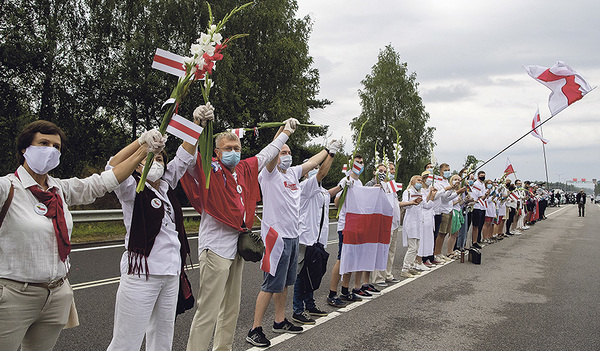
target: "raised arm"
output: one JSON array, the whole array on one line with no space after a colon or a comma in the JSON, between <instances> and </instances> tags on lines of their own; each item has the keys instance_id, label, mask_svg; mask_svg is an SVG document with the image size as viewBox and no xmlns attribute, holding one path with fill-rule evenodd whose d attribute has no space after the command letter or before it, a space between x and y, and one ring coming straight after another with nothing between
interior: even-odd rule
<instances>
[{"instance_id":1,"label":"raised arm","mask_svg":"<svg viewBox=\"0 0 600 351\"><path fill-rule=\"evenodd\" d=\"M275 139L277 139L281 133L285 133L288 137L292 134L293 134L296 129L296 128L299 123L295 118L290 118L285 121L285 125L280 127L274 138ZM267 171L271 172L274 170L277 165L278 157L273 157L266 165Z\"/></svg>"}]
</instances>

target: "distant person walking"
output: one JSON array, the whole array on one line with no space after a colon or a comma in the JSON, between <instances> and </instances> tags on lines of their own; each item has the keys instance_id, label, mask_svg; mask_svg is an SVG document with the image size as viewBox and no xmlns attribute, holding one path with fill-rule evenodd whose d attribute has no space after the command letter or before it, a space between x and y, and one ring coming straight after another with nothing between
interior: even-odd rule
<instances>
[{"instance_id":1,"label":"distant person walking","mask_svg":"<svg viewBox=\"0 0 600 351\"><path fill-rule=\"evenodd\" d=\"M585 213L585 208L586 198L587 196L583 189L577 194L576 198L576 202L578 205L579 213L579 217L584 217Z\"/></svg>"}]
</instances>

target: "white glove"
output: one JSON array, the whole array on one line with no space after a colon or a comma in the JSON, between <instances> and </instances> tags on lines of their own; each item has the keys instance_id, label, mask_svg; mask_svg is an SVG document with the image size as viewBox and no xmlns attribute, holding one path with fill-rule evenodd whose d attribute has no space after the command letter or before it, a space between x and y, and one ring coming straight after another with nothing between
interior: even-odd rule
<instances>
[{"instance_id":1,"label":"white glove","mask_svg":"<svg viewBox=\"0 0 600 351\"><path fill-rule=\"evenodd\" d=\"M164 148L167 140L167 136L165 135L163 136L156 128L145 132L139 137L138 141L140 145L146 144L148 147L148 151L157 154L161 152Z\"/></svg>"},{"instance_id":2,"label":"white glove","mask_svg":"<svg viewBox=\"0 0 600 351\"><path fill-rule=\"evenodd\" d=\"M214 109L210 103L209 101L206 105L201 105L196 108L193 113L194 121L195 122L204 127L206 125L206 121L210 121L214 120Z\"/></svg>"},{"instance_id":3,"label":"white glove","mask_svg":"<svg viewBox=\"0 0 600 351\"><path fill-rule=\"evenodd\" d=\"M342 144L341 140L332 140L329 144L327 148L328 148L329 152L335 154L341 149L342 145Z\"/></svg>"},{"instance_id":4,"label":"white glove","mask_svg":"<svg viewBox=\"0 0 600 351\"><path fill-rule=\"evenodd\" d=\"M349 178L346 177L342 178L342 179L338 185L343 189L347 184L348 183L348 179Z\"/></svg>"},{"instance_id":5,"label":"white glove","mask_svg":"<svg viewBox=\"0 0 600 351\"><path fill-rule=\"evenodd\" d=\"M299 123L297 119L293 118L290 118L284 121L285 123L284 131L287 131L293 134L295 131Z\"/></svg>"}]
</instances>

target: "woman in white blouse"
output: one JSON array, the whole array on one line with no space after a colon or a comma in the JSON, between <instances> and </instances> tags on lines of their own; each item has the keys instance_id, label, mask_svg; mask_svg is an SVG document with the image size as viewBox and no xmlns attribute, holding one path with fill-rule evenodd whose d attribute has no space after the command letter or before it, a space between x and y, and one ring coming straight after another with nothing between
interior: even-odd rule
<instances>
[{"instance_id":1,"label":"woman in white blouse","mask_svg":"<svg viewBox=\"0 0 600 351\"><path fill-rule=\"evenodd\" d=\"M87 204L117 188L118 184L128 177L147 153L148 147L139 143L134 153L118 167L86 178L57 179L47 174L60 163L60 155L66 139L62 130L51 122L40 120L27 125L18 137L17 146L20 165L15 173L0 177L0 202L4 215L0 230L0 351L16 351L20 345L22 351L52 350L61 331L67 322L73 301L73 292L66 279L69 268L70 239L73 223L68 206Z\"/></svg>"}]
</instances>

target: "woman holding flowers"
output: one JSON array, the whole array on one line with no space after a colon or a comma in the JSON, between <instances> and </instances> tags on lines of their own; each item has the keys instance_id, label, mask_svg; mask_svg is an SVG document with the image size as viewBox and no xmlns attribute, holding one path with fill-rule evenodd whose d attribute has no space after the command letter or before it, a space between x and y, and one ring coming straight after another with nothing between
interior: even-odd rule
<instances>
[{"instance_id":1,"label":"woman holding flowers","mask_svg":"<svg viewBox=\"0 0 600 351\"><path fill-rule=\"evenodd\" d=\"M184 264L190 251L184 227L182 210L173 191L180 179L195 160L195 145L184 142L178 150L173 160L167 163L167 154L162 149L152 150L155 154L153 162L147 176L144 189L139 194L136 190L145 161L139 164L134 174L123 181L115 191L123 209L123 219L127 231L125 241L126 250L123 254L120 262L121 278L116 298L113 337L107 350L139 350L146 335L146 350L171 350L173 338L174 323ZM163 146L166 139L156 129L143 133L139 141L135 141L121 151L108 162L106 170L114 169L131 156L144 140L149 139L161 140Z\"/></svg>"}]
</instances>

